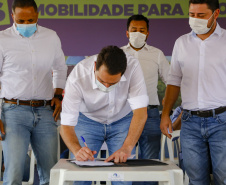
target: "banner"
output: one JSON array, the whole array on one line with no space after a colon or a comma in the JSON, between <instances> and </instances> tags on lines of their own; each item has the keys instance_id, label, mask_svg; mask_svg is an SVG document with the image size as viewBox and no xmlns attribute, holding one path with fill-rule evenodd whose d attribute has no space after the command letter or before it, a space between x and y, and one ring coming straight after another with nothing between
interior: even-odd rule
<instances>
[{"instance_id":1,"label":"banner","mask_svg":"<svg viewBox=\"0 0 226 185\"><path fill-rule=\"evenodd\" d=\"M130 16L134 14L142 14L147 17L156 19L167 18L188 18L188 9L189 7L188 0L157 0L120 0L60 0L39 0L38 3L40 15L40 18L51 19L51 18L64 19L126 19ZM221 13L220 17L226 17L226 4L225 0L220 0L220 5Z\"/></svg>"},{"instance_id":2,"label":"banner","mask_svg":"<svg viewBox=\"0 0 226 185\"><path fill-rule=\"evenodd\" d=\"M188 0L150 0L86 0L36 0L38 7L39 15L39 19L126 19L130 16L134 14L142 14L147 17L153 19L163 19L188 18L188 10L189 6L188 4ZM10 24L8 3L7 0L2 0L0 3L0 25ZM225 0L220 0L220 8L221 12L219 17L226 17L226 4Z\"/></svg>"},{"instance_id":3,"label":"banner","mask_svg":"<svg viewBox=\"0 0 226 185\"><path fill-rule=\"evenodd\" d=\"M1 0L0 5L0 25L5 25L10 24L9 12L8 8L8 4L7 0Z\"/></svg>"}]
</instances>

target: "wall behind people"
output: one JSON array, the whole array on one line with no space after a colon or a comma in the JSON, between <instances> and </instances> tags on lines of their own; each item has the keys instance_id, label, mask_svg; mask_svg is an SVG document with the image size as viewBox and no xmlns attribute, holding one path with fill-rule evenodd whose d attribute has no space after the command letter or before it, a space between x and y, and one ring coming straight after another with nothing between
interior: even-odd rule
<instances>
[{"instance_id":1,"label":"wall behind people","mask_svg":"<svg viewBox=\"0 0 226 185\"><path fill-rule=\"evenodd\" d=\"M186 1L176 0L172 2L164 0L154 1L156 0L126 0L122 1L118 0L107 0L99 2L94 0L81 1L63 0L36 0L39 8L39 18L38 23L43 26L47 27L56 31L61 39L63 50L66 56L87 56L95 54L99 52L100 48L107 45L113 45L122 46L129 41L126 37L126 24L127 18L133 14L141 13L151 19L150 24L150 36L147 43L156 47L162 50L166 56L171 56L175 40L180 36L190 31L190 28L188 24L188 2ZM13 0L2 0L0 3L0 30L6 29L9 25L13 23L10 15L12 10L10 8ZM221 10L221 14L218 21L223 28L226 28L226 4L225 0L220 0Z\"/></svg>"}]
</instances>

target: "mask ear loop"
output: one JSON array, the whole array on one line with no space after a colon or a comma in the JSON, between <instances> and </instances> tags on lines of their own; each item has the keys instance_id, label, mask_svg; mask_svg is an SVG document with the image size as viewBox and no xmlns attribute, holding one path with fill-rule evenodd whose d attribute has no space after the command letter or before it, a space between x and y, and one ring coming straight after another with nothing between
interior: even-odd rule
<instances>
[{"instance_id":1,"label":"mask ear loop","mask_svg":"<svg viewBox=\"0 0 226 185\"><path fill-rule=\"evenodd\" d=\"M214 15L215 11L214 11L210 18L209 17L208 22L212 17ZM211 29L215 21L215 18L211 26L210 25L210 29Z\"/></svg>"}]
</instances>

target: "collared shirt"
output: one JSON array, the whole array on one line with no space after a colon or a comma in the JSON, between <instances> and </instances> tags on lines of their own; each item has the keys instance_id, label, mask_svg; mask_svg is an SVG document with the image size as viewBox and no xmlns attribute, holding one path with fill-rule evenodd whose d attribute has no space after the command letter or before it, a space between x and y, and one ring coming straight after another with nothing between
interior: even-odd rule
<instances>
[{"instance_id":1,"label":"collared shirt","mask_svg":"<svg viewBox=\"0 0 226 185\"><path fill-rule=\"evenodd\" d=\"M148 94L149 98L149 105L159 105L159 100L157 92L158 91L157 87L158 83L158 78L160 75L160 77L165 84L166 84L169 68L169 63L162 51L157 48L150 46L146 44L145 45L141 50L138 51L134 50L129 44L121 48L125 51L129 53L139 60L144 76Z\"/></svg>"},{"instance_id":2,"label":"collared shirt","mask_svg":"<svg viewBox=\"0 0 226 185\"><path fill-rule=\"evenodd\" d=\"M183 109L194 110L207 110L216 108L222 106L226 106L226 85L225 81L226 77L226 30L222 29L218 24L215 30L206 40L201 40L193 31L190 33L182 36L176 41L173 52L171 64L171 68L169 74L168 80L168 84L181 87L182 103Z\"/></svg>"},{"instance_id":3,"label":"collared shirt","mask_svg":"<svg viewBox=\"0 0 226 185\"><path fill-rule=\"evenodd\" d=\"M83 60L77 64L72 71L69 76L66 85L64 98L62 106L61 120L61 124L75 126L77 123L79 112L83 113L87 117L95 121L105 124L109 124L114 122L122 118L128 114L132 110L138 109L144 107L148 106L148 98L144 79L143 75L142 70L137 59L136 59L130 55L127 55L127 68L125 72L122 76L116 87L111 91L107 93L99 90L95 82L94 63L98 57L96 55Z\"/></svg>"},{"instance_id":4,"label":"collared shirt","mask_svg":"<svg viewBox=\"0 0 226 185\"><path fill-rule=\"evenodd\" d=\"M53 88L60 88L64 89L66 81L66 75L67 67L65 63L65 58L63 52L61 48L61 44L60 40L55 32L49 29L37 25L37 30L32 36L28 38L21 36L17 30L15 24L13 26L5 30L0 32L0 64L1 98L13 99L28 100L48 100L52 99L53 95Z\"/></svg>"}]
</instances>

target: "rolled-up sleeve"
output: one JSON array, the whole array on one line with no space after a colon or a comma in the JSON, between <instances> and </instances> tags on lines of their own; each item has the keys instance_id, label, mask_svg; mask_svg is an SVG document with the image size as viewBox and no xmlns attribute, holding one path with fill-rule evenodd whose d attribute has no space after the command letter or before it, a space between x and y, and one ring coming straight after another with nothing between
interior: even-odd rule
<instances>
[{"instance_id":1,"label":"rolled-up sleeve","mask_svg":"<svg viewBox=\"0 0 226 185\"><path fill-rule=\"evenodd\" d=\"M81 93L78 88L74 79L73 81L73 75L71 74L68 79L66 85L65 89L65 93L62 105L61 122L62 125L76 126L78 120L79 112L80 105L82 101L81 94Z\"/></svg>"},{"instance_id":2,"label":"rolled-up sleeve","mask_svg":"<svg viewBox=\"0 0 226 185\"><path fill-rule=\"evenodd\" d=\"M64 89L65 87L67 72L67 67L65 61L65 57L61 47L61 43L59 38L56 34L55 54L54 61L52 69L53 73L53 87L55 88L59 88Z\"/></svg>"},{"instance_id":3,"label":"rolled-up sleeve","mask_svg":"<svg viewBox=\"0 0 226 185\"><path fill-rule=\"evenodd\" d=\"M178 41L179 40L177 40L174 47L172 56L170 68L168 77L167 82L168 85L181 86L182 74L181 68L180 65L178 58L178 55L180 51L179 52L178 44L179 46Z\"/></svg>"},{"instance_id":4,"label":"rolled-up sleeve","mask_svg":"<svg viewBox=\"0 0 226 185\"><path fill-rule=\"evenodd\" d=\"M140 64L139 65L139 61L135 67L134 65L133 73L132 71L131 77L129 93L129 96L128 101L132 110L138 109L140 108L147 107L147 106L149 102L149 98L147 94L147 90L146 87L142 70ZM133 60L138 60L134 58Z\"/></svg>"}]
</instances>

